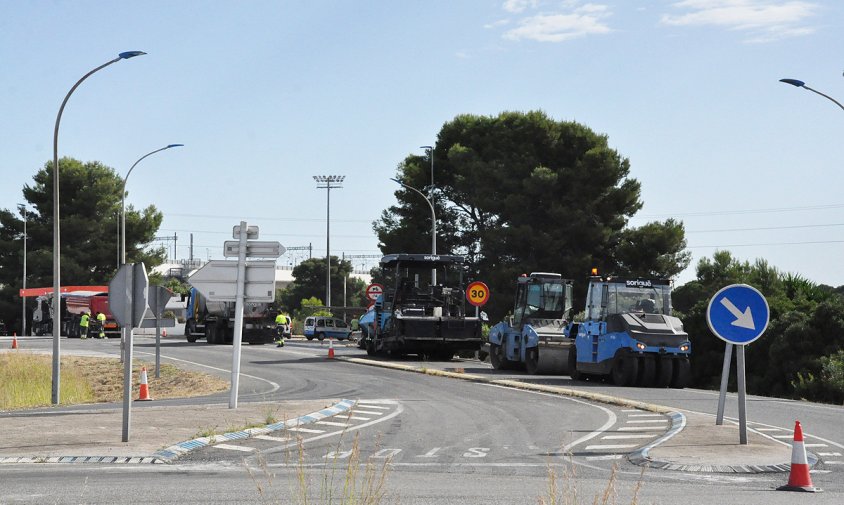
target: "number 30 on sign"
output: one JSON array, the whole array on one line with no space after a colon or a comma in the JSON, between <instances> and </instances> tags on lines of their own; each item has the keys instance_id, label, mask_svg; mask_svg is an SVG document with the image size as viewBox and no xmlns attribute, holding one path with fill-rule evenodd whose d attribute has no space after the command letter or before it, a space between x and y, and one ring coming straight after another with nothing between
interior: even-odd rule
<instances>
[{"instance_id":1,"label":"number 30 on sign","mask_svg":"<svg viewBox=\"0 0 844 505\"><path fill-rule=\"evenodd\" d=\"M480 281L476 281L468 284L466 291L466 296L469 303L474 306L479 307L487 303L489 296L489 290L486 284Z\"/></svg>"}]
</instances>

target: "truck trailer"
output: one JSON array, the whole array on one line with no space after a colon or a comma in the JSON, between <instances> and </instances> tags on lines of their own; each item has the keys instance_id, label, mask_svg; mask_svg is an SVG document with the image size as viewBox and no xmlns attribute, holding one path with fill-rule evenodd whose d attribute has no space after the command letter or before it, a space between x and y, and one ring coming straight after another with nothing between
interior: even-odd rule
<instances>
[{"instance_id":1,"label":"truck trailer","mask_svg":"<svg viewBox=\"0 0 844 505\"><path fill-rule=\"evenodd\" d=\"M80 321L83 314L89 313L91 317L89 324L89 335L95 335L99 331L96 315L101 312L106 316L104 330L106 337L120 337L119 325L109 309L108 291L80 289L61 293L61 334L70 337L80 337ZM31 328L34 335L48 335L53 333L53 293L47 293L36 297L36 306L33 312Z\"/></svg>"},{"instance_id":2,"label":"truck trailer","mask_svg":"<svg viewBox=\"0 0 844 505\"><path fill-rule=\"evenodd\" d=\"M208 344L229 344L233 343L235 315L235 302L208 301L196 288L191 288L186 298L186 317L185 334L187 341L192 343L201 338L205 338ZM275 339L277 332L275 321L276 312L271 309L269 303L261 303L245 302L244 307L242 341L252 344L259 344L272 343Z\"/></svg>"}]
</instances>

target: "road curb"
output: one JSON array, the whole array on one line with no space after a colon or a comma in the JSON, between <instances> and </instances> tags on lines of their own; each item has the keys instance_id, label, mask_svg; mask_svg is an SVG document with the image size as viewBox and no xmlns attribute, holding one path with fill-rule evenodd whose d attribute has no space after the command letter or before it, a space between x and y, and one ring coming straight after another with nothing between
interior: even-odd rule
<instances>
[{"instance_id":1,"label":"road curb","mask_svg":"<svg viewBox=\"0 0 844 505\"><path fill-rule=\"evenodd\" d=\"M289 420L270 424L263 427L254 428L207 437L201 437L179 443L158 451L150 456L67 456L45 457L0 457L0 464L68 463L97 463L120 464L169 464L181 456L196 449L227 441L248 439L253 436L262 435L295 427L314 423L321 420L350 410L358 401L345 399L332 406L313 413Z\"/></svg>"}]
</instances>

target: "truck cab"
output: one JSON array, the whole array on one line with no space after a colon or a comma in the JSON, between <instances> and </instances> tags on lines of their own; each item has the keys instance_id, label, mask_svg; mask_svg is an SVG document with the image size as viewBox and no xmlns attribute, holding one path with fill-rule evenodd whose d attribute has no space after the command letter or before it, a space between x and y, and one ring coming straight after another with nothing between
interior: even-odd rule
<instances>
[{"instance_id":1,"label":"truck cab","mask_svg":"<svg viewBox=\"0 0 844 505\"><path fill-rule=\"evenodd\" d=\"M562 374L567 372L568 354L573 340L565 333L571 315L573 282L556 273L535 272L517 277L514 308L511 316L491 329L489 334L490 354L491 362L496 369L508 369L515 368L523 364L530 374L544 373Z\"/></svg>"},{"instance_id":2,"label":"truck cab","mask_svg":"<svg viewBox=\"0 0 844 505\"><path fill-rule=\"evenodd\" d=\"M569 360L573 379L585 375L609 375L617 385L629 385L684 388L690 377L690 362L691 344L680 319L672 315L671 295L672 287L670 279L631 279L591 276L587 291L585 320L572 326L572 334L576 335L576 351Z\"/></svg>"}]
</instances>

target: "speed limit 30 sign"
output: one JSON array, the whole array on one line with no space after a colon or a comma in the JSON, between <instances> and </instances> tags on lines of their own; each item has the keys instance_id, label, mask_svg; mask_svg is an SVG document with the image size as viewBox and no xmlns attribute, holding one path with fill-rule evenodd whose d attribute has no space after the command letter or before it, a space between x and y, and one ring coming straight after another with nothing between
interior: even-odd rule
<instances>
[{"instance_id":1,"label":"speed limit 30 sign","mask_svg":"<svg viewBox=\"0 0 844 505\"><path fill-rule=\"evenodd\" d=\"M476 281L468 284L466 291L466 297L468 302L472 305L478 307L482 306L487 303L489 296L489 289L485 283L480 281Z\"/></svg>"}]
</instances>

